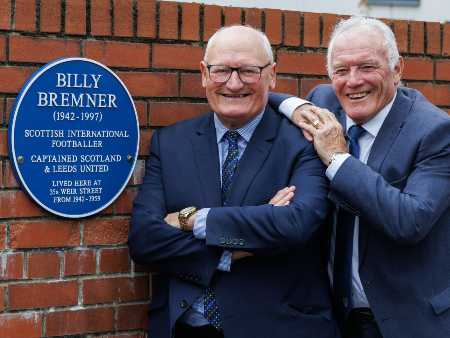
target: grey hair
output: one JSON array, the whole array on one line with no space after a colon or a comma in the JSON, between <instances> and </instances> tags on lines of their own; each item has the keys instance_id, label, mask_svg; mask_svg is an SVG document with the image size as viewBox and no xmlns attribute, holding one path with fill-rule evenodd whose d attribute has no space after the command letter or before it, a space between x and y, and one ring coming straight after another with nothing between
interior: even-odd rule
<instances>
[{"instance_id":1,"label":"grey hair","mask_svg":"<svg viewBox=\"0 0 450 338\"><path fill-rule=\"evenodd\" d=\"M274 63L274 57L272 48L268 38L263 32L250 26L246 25L232 25L230 26L223 27L218 30L209 38L205 51L203 61L207 62L206 61L208 57L209 51L216 41L219 35L229 30L239 27L244 27L249 29L257 34L261 41L262 46L268 58L270 63Z\"/></svg>"},{"instance_id":2,"label":"grey hair","mask_svg":"<svg viewBox=\"0 0 450 338\"><path fill-rule=\"evenodd\" d=\"M364 28L369 29L373 28L377 30L381 33L384 39L384 46L386 47L388 62L390 69L393 70L399 61L400 57L394 33L388 25L378 19L361 16L353 16L348 19L340 21L335 27L331 36L327 52L327 69L329 77L331 78L333 71L332 67L331 56L335 42L338 36L347 31L360 28Z\"/></svg>"}]
</instances>

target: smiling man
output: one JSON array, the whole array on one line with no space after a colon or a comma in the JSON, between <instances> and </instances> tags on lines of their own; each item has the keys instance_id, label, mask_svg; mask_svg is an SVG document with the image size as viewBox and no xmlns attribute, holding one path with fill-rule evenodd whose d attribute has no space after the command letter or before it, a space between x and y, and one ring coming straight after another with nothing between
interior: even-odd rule
<instances>
[{"instance_id":1,"label":"smiling man","mask_svg":"<svg viewBox=\"0 0 450 338\"><path fill-rule=\"evenodd\" d=\"M390 28L379 20L361 17L353 17L338 24L332 35L327 56L329 74L332 84L316 87L309 96L310 101L327 109L315 108L311 111L296 111L292 117L313 143L322 161L327 167L326 174L330 182L330 197L336 205L329 270L337 312L345 338L403 338L450 337L450 117L433 105L419 91L399 86L404 63L399 55L394 35ZM290 106L295 106L295 98L291 98L280 106L287 115L291 113ZM276 107L282 98L274 97Z\"/></svg>"},{"instance_id":2,"label":"smiling man","mask_svg":"<svg viewBox=\"0 0 450 338\"><path fill-rule=\"evenodd\" d=\"M289 120L273 111L267 104L269 90L275 87L276 75L270 43L264 34L250 27L234 26L220 29L209 40L201 66L202 83L213 112L154 132L143 184L135 201L129 239L130 253L135 261L148 266L159 274L153 274L150 316L151 338L251 338L308 338L312 337L337 338L337 327L333 318L326 269L325 239L323 225L327 212L327 185L323 166L312 146ZM290 187L276 193L285 186Z\"/></svg>"}]
</instances>

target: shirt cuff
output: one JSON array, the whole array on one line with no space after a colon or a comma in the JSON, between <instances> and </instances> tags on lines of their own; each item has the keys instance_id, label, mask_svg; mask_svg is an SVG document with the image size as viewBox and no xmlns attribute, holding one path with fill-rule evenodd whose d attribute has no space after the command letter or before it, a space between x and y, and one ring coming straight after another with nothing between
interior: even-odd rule
<instances>
[{"instance_id":1,"label":"shirt cuff","mask_svg":"<svg viewBox=\"0 0 450 338\"><path fill-rule=\"evenodd\" d=\"M331 181L334 177L337 172L346 159L351 156L350 154L346 153L342 153L334 155L334 159L328 167L325 173L329 180Z\"/></svg>"},{"instance_id":2,"label":"shirt cuff","mask_svg":"<svg viewBox=\"0 0 450 338\"><path fill-rule=\"evenodd\" d=\"M227 250L225 250L222 255L218 264L217 269L222 271L229 272L230 272L231 268L232 258L232 252Z\"/></svg>"},{"instance_id":3,"label":"shirt cuff","mask_svg":"<svg viewBox=\"0 0 450 338\"><path fill-rule=\"evenodd\" d=\"M287 99L286 99L281 103L279 107L279 111L292 121L292 116L296 108L297 108L305 104L312 104L308 101L304 100L297 97L291 97Z\"/></svg>"},{"instance_id":4,"label":"shirt cuff","mask_svg":"<svg viewBox=\"0 0 450 338\"><path fill-rule=\"evenodd\" d=\"M197 212L195 221L193 227L193 233L196 238L201 239L205 239L206 237L206 221L210 208L205 208L201 209Z\"/></svg>"}]
</instances>

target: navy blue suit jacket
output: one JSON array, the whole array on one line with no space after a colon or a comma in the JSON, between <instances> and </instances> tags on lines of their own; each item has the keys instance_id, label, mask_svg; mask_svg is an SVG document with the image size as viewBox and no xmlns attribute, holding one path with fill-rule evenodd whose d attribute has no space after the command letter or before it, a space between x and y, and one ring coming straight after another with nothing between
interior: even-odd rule
<instances>
[{"instance_id":1,"label":"navy blue suit jacket","mask_svg":"<svg viewBox=\"0 0 450 338\"><path fill-rule=\"evenodd\" d=\"M347 159L330 183L330 197L338 208L345 208L360 216L360 236L359 240L360 266L359 272L363 286L384 338L427 338L450 337L450 117L430 103L423 95L414 89L399 88L393 106L373 144L367 165L354 158ZM316 105L330 109L345 128L345 114L330 85L322 85L315 88L307 98ZM271 96L271 104L277 107L285 96Z\"/></svg>"},{"instance_id":2,"label":"navy blue suit jacket","mask_svg":"<svg viewBox=\"0 0 450 338\"><path fill-rule=\"evenodd\" d=\"M153 134L150 157L147 162L144 180L134 204L129 240L130 254L136 262L150 266L155 272L152 285L153 294L150 312L151 337L169 338L176 321L201 294L206 286L211 285L215 288L226 338L268 338L281 337L285 338L336 337L336 324L331 313L329 283L327 277L323 224L328 210L327 193L328 184L324 174L324 168L311 145L287 119L267 108L239 163L232 189L229 206L222 208L218 149L212 113L159 130ZM167 224L163 220L166 214L192 205L199 208L210 207L207 223L207 241L196 239L192 233L182 231ZM219 272L217 266L224 249L249 251L256 255L232 263L231 272ZM293 201L287 207L276 207L266 204L278 190L289 185L295 185L297 190Z\"/></svg>"}]
</instances>

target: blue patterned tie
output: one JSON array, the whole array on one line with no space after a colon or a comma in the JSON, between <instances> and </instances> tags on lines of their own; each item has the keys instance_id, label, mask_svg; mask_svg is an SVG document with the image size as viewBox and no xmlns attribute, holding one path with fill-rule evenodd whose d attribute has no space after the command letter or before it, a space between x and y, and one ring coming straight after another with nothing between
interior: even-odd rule
<instances>
[{"instance_id":1,"label":"blue patterned tie","mask_svg":"<svg viewBox=\"0 0 450 338\"><path fill-rule=\"evenodd\" d=\"M237 131L230 131L230 130L225 133L224 138L228 143L228 150L227 155L222 167L222 204L226 206L233 181L234 174L236 170L239 158L238 140L240 135ZM214 290L210 287L206 287L204 295L204 314L206 319L215 327L220 330L221 328L221 323L220 314Z\"/></svg>"},{"instance_id":2,"label":"blue patterned tie","mask_svg":"<svg viewBox=\"0 0 450 338\"><path fill-rule=\"evenodd\" d=\"M341 208L338 213L338 219L336 231L335 251L334 256L333 283L334 294L336 298L337 306L340 314L344 319L352 308L351 290L352 282L352 267L353 243L355 216ZM360 155L360 149L358 141L365 131L364 128L354 124L348 131L349 143L349 153L358 159Z\"/></svg>"}]
</instances>

